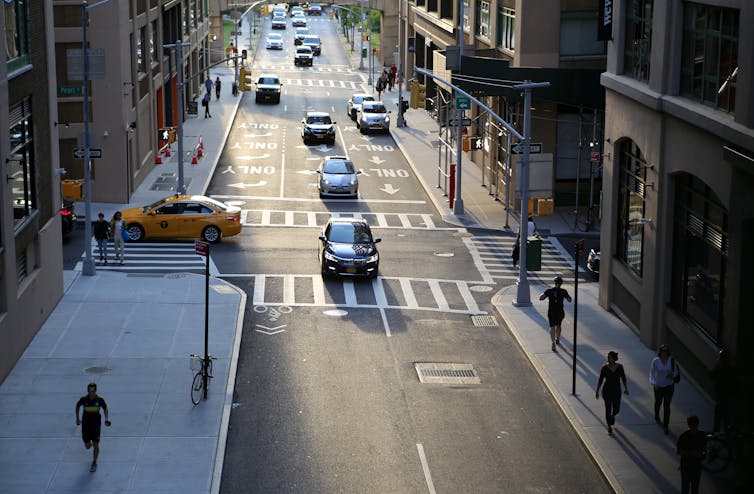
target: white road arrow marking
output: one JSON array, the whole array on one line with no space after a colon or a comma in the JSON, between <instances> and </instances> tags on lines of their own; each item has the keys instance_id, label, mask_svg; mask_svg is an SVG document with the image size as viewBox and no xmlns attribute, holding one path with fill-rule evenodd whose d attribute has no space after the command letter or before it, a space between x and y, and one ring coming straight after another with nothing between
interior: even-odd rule
<instances>
[{"instance_id":1,"label":"white road arrow marking","mask_svg":"<svg viewBox=\"0 0 754 494\"><path fill-rule=\"evenodd\" d=\"M372 137L367 135L363 135L360 139L370 142L374 139Z\"/></svg>"},{"instance_id":2,"label":"white road arrow marking","mask_svg":"<svg viewBox=\"0 0 754 494\"><path fill-rule=\"evenodd\" d=\"M269 335L274 335L283 332L285 332L286 331L282 329L277 331L266 331L258 329L255 330L258 332L263 333Z\"/></svg>"},{"instance_id":3,"label":"white road arrow marking","mask_svg":"<svg viewBox=\"0 0 754 494\"><path fill-rule=\"evenodd\" d=\"M268 183L265 181L261 181L259 182L250 184L241 182L232 184L229 184L230 187L236 187L234 188L244 189L249 187L253 187L262 186L266 185Z\"/></svg>"},{"instance_id":4,"label":"white road arrow marking","mask_svg":"<svg viewBox=\"0 0 754 494\"><path fill-rule=\"evenodd\" d=\"M246 129L246 124L247 123L243 122L239 124L238 128L242 129Z\"/></svg>"},{"instance_id":5,"label":"white road arrow marking","mask_svg":"<svg viewBox=\"0 0 754 494\"><path fill-rule=\"evenodd\" d=\"M355 126L345 126L343 129L343 131L348 132L353 132L357 129L356 128Z\"/></svg>"},{"instance_id":6,"label":"white road arrow marking","mask_svg":"<svg viewBox=\"0 0 754 494\"><path fill-rule=\"evenodd\" d=\"M230 148L233 149L240 149L240 147L241 147L239 142L235 142L235 144Z\"/></svg>"},{"instance_id":7,"label":"white road arrow marking","mask_svg":"<svg viewBox=\"0 0 754 494\"><path fill-rule=\"evenodd\" d=\"M368 161L378 165L385 162L387 160L383 160L378 157L380 156L371 156L373 157L369 160Z\"/></svg>"},{"instance_id":8,"label":"white road arrow marking","mask_svg":"<svg viewBox=\"0 0 754 494\"><path fill-rule=\"evenodd\" d=\"M272 331L280 329L285 327L288 325L282 325L274 327L268 327L263 325L257 324L256 325L254 325L258 327L267 330Z\"/></svg>"},{"instance_id":9,"label":"white road arrow marking","mask_svg":"<svg viewBox=\"0 0 754 494\"><path fill-rule=\"evenodd\" d=\"M267 133L265 134L244 134L244 137L249 138L264 137L268 137L273 135L271 133Z\"/></svg>"},{"instance_id":10,"label":"white road arrow marking","mask_svg":"<svg viewBox=\"0 0 754 494\"><path fill-rule=\"evenodd\" d=\"M358 146L356 145L352 145L349 147L349 151L358 151L360 150Z\"/></svg>"},{"instance_id":11,"label":"white road arrow marking","mask_svg":"<svg viewBox=\"0 0 754 494\"><path fill-rule=\"evenodd\" d=\"M329 152L329 151L334 148L329 147L326 145L322 144L322 145L317 146L314 148L321 152Z\"/></svg>"},{"instance_id":12,"label":"white road arrow marking","mask_svg":"<svg viewBox=\"0 0 754 494\"><path fill-rule=\"evenodd\" d=\"M395 188L390 184L385 184L383 188L379 189L391 195L395 194L396 193L400 190L399 188Z\"/></svg>"},{"instance_id":13,"label":"white road arrow marking","mask_svg":"<svg viewBox=\"0 0 754 494\"><path fill-rule=\"evenodd\" d=\"M307 175L312 175L316 174L316 171L312 170L300 170L295 173L297 173Z\"/></svg>"},{"instance_id":14,"label":"white road arrow marking","mask_svg":"<svg viewBox=\"0 0 754 494\"><path fill-rule=\"evenodd\" d=\"M268 154L263 154L265 155L258 156L254 156L244 155L235 157L235 159L240 160L244 160L265 159L270 157L270 155Z\"/></svg>"}]
</instances>

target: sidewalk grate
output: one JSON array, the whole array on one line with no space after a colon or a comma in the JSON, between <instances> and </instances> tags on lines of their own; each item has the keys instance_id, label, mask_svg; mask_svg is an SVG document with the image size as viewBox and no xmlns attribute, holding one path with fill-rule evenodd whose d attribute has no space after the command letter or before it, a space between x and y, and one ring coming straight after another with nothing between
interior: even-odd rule
<instances>
[{"instance_id":1,"label":"sidewalk grate","mask_svg":"<svg viewBox=\"0 0 754 494\"><path fill-rule=\"evenodd\" d=\"M490 315L472 315L471 318L474 326L479 327L491 327L498 326L498 324L495 317Z\"/></svg>"},{"instance_id":2,"label":"sidewalk grate","mask_svg":"<svg viewBox=\"0 0 754 494\"><path fill-rule=\"evenodd\" d=\"M418 375L420 383L435 384L481 384L481 380L471 364L453 363L415 363L414 365Z\"/></svg>"}]
</instances>

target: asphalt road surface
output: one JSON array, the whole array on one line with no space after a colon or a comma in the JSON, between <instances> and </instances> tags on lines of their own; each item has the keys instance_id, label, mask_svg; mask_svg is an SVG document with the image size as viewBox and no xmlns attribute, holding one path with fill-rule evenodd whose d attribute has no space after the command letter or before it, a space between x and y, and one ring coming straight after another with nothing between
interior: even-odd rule
<instances>
[{"instance_id":1,"label":"asphalt road surface","mask_svg":"<svg viewBox=\"0 0 754 494\"><path fill-rule=\"evenodd\" d=\"M259 51L252 74L276 73L284 82L281 104L255 104L252 92L245 95L207 194L243 207L244 232L213 247L218 273L247 292L248 300L221 489L225 493L252 492L345 492L394 493L609 492L606 483L534 371L498 319L473 320L472 315L495 315L489 299L513 277L494 277L473 253L499 240L486 232L479 235L443 223L389 135L362 136L344 112L347 98L360 89L364 76L349 69L334 27L327 16L309 18L311 28L321 35L323 50L311 69L293 67L293 29L285 30L285 51ZM382 237L380 275L376 280L321 279L317 256L317 235L330 214L367 218L376 236ZM347 154L362 171L357 199L319 199L312 171L324 155ZM303 146L299 122L307 110L329 111L338 123L336 146ZM479 383L421 384L416 363L464 364L473 368ZM395 92L383 98L395 115ZM463 375L449 368L440 374Z\"/></svg>"}]
</instances>

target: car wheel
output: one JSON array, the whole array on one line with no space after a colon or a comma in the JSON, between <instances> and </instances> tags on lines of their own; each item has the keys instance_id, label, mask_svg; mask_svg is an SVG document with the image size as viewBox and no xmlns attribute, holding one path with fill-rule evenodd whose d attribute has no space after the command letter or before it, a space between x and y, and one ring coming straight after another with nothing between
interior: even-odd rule
<instances>
[{"instance_id":1,"label":"car wheel","mask_svg":"<svg viewBox=\"0 0 754 494\"><path fill-rule=\"evenodd\" d=\"M218 227L213 225L211 226L207 226L202 232L202 239L210 243L214 243L220 240L221 236L221 233Z\"/></svg>"},{"instance_id":2,"label":"car wheel","mask_svg":"<svg viewBox=\"0 0 754 494\"><path fill-rule=\"evenodd\" d=\"M260 101L259 97L257 95L255 98L255 103L257 103L257 105Z\"/></svg>"},{"instance_id":3,"label":"car wheel","mask_svg":"<svg viewBox=\"0 0 754 494\"><path fill-rule=\"evenodd\" d=\"M359 129L361 134L365 134L367 133L367 129L366 128L361 126L357 126Z\"/></svg>"},{"instance_id":4,"label":"car wheel","mask_svg":"<svg viewBox=\"0 0 754 494\"><path fill-rule=\"evenodd\" d=\"M354 122L356 119L357 114L355 110L352 110L351 113L351 118Z\"/></svg>"},{"instance_id":5,"label":"car wheel","mask_svg":"<svg viewBox=\"0 0 754 494\"><path fill-rule=\"evenodd\" d=\"M323 279L329 277L329 274L324 263L322 263L321 266L321 275Z\"/></svg>"},{"instance_id":6,"label":"car wheel","mask_svg":"<svg viewBox=\"0 0 754 494\"><path fill-rule=\"evenodd\" d=\"M280 104L280 96L278 96L277 100L276 98L276 103L279 104Z\"/></svg>"},{"instance_id":7,"label":"car wheel","mask_svg":"<svg viewBox=\"0 0 754 494\"><path fill-rule=\"evenodd\" d=\"M131 224L126 227L129 237L129 241L139 242L144 240L145 234L143 227L137 224Z\"/></svg>"}]
</instances>

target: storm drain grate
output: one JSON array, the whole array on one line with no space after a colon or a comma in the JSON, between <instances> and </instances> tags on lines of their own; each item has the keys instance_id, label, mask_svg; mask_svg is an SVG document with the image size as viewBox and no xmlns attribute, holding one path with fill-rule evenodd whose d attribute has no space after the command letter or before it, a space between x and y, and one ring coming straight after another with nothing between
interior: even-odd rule
<instances>
[{"instance_id":1,"label":"storm drain grate","mask_svg":"<svg viewBox=\"0 0 754 494\"><path fill-rule=\"evenodd\" d=\"M439 384L481 384L481 380L471 364L451 363L414 363L420 383Z\"/></svg>"},{"instance_id":2,"label":"storm drain grate","mask_svg":"<svg viewBox=\"0 0 754 494\"><path fill-rule=\"evenodd\" d=\"M474 326L479 327L486 327L499 326L494 316L488 315L472 315L471 318Z\"/></svg>"}]
</instances>

